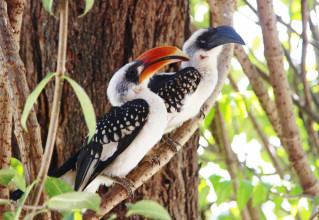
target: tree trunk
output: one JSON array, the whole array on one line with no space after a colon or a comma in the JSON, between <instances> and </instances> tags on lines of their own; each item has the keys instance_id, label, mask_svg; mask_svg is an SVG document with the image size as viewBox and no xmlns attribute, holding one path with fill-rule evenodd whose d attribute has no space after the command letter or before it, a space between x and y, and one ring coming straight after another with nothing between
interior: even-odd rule
<instances>
[{"instance_id":1,"label":"tree trunk","mask_svg":"<svg viewBox=\"0 0 319 220\"><path fill-rule=\"evenodd\" d=\"M106 90L109 81L114 72L126 63L136 58L146 50L158 46L173 45L181 48L185 40L189 35L189 6L187 0L172 1L164 0L160 2L131 0L127 1L114 0L110 1L95 1L93 8L84 18L76 18L84 11L85 1L77 1L70 1L70 10L66 69L69 76L83 86L91 99L98 117L106 113L108 104L106 96ZM175 219L199 219L199 208L197 187L199 183L197 157L197 150L199 134L197 133L177 156L159 173L135 193L135 201L142 199L151 199L159 202L164 205ZM22 29L21 54L26 66L28 83L31 90L48 73L55 71L58 36L58 21L44 10L41 1L35 1L27 0ZM51 169L55 168L60 165L81 146L87 131L80 105L70 86L66 83L63 90L61 113L55 151ZM42 137L45 144L53 93L53 83L50 83L41 96L36 107L38 119L42 129ZM121 218L126 212L125 205L121 204L114 210ZM177 71L177 66L172 65L169 71Z\"/></svg>"}]
</instances>

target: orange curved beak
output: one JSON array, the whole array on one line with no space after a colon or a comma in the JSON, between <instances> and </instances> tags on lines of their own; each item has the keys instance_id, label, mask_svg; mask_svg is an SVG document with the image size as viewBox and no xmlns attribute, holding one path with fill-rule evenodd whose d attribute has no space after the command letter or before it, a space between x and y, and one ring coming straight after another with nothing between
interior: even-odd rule
<instances>
[{"instance_id":1,"label":"orange curved beak","mask_svg":"<svg viewBox=\"0 0 319 220\"><path fill-rule=\"evenodd\" d=\"M186 54L176 47L168 46L162 46L164 47L159 47L151 49L145 52L136 59L139 60L143 62L144 63L144 67L139 77L139 83L141 83L146 79L150 77L155 74L156 71L169 64L182 61L189 61L190 59Z\"/></svg>"}]
</instances>

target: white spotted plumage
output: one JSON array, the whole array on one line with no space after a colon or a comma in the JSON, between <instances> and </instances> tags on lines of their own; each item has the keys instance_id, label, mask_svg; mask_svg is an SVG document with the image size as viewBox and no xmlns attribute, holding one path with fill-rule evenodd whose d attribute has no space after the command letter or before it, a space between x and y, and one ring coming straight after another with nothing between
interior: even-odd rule
<instances>
[{"instance_id":1,"label":"white spotted plumage","mask_svg":"<svg viewBox=\"0 0 319 220\"><path fill-rule=\"evenodd\" d=\"M226 26L221 26L216 28L200 29L192 34L190 38L183 44L183 51L190 57L190 61L182 62L182 67L183 69L175 73L164 73L158 74L151 79L149 85L150 89L161 97L163 98L168 111L168 122L166 132L170 131L178 126L182 123L198 114L202 106L207 99L213 92L216 86L218 78L218 58L222 50L223 45L227 43L236 43L245 44L241 38L232 27Z\"/></svg>"}]
</instances>

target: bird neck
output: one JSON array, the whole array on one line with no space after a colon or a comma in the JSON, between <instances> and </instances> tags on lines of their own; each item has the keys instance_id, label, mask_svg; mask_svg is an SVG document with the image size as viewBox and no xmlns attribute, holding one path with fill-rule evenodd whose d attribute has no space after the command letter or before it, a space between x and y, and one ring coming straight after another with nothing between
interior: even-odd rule
<instances>
[{"instance_id":1,"label":"bird neck","mask_svg":"<svg viewBox=\"0 0 319 220\"><path fill-rule=\"evenodd\" d=\"M182 63L182 68L191 67L193 67L197 69L203 76L208 75L215 75L217 72L217 60L214 56L214 58L210 57L206 57L205 60L198 60L202 58L196 59L191 59L190 61Z\"/></svg>"},{"instance_id":2,"label":"bird neck","mask_svg":"<svg viewBox=\"0 0 319 220\"><path fill-rule=\"evenodd\" d=\"M136 99L141 98L139 99L143 99L149 104L150 112L160 112L165 113L167 112L163 99L161 98L156 94L152 92L149 88L146 88L142 90L137 94Z\"/></svg>"}]
</instances>

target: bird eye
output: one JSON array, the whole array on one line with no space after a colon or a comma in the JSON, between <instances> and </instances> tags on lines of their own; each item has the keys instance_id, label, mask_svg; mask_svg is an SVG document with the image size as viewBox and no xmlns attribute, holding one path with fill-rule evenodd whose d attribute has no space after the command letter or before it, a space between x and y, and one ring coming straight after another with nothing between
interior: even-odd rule
<instances>
[{"instance_id":1,"label":"bird eye","mask_svg":"<svg viewBox=\"0 0 319 220\"><path fill-rule=\"evenodd\" d=\"M137 71L132 69L128 71L126 75L128 78L131 78L136 76L137 75Z\"/></svg>"},{"instance_id":2,"label":"bird eye","mask_svg":"<svg viewBox=\"0 0 319 220\"><path fill-rule=\"evenodd\" d=\"M197 40L201 43L204 44L205 44L207 40L205 38L201 37Z\"/></svg>"},{"instance_id":3,"label":"bird eye","mask_svg":"<svg viewBox=\"0 0 319 220\"><path fill-rule=\"evenodd\" d=\"M134 82L138 81L138 75L139 75L136 68L131 68L127 71L126 76L127 80L131 82Z\"/></svg>"}]
</instances>

